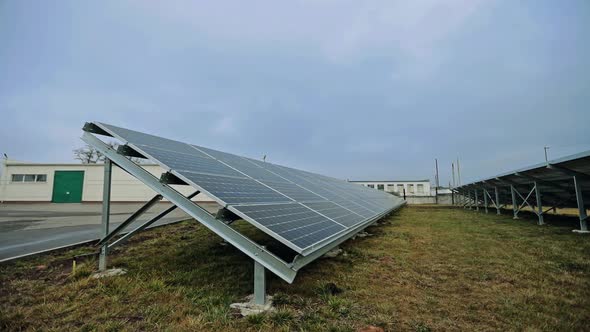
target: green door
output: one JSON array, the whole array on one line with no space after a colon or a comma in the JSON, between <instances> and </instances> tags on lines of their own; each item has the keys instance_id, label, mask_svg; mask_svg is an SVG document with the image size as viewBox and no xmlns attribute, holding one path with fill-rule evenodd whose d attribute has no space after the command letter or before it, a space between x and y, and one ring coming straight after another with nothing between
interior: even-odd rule
<instances>
[{"instance_id":1,"label":"green door","mask_svg":"<svg viewBox=\"0 0 590 332\"><path fill-rule=\"evenodd\" d=\"M55 171L54 177L53 192L52 202L57 203L80 203L82 200L82 196L84 175L84 171Z\"/></svg>"}]
</instances>

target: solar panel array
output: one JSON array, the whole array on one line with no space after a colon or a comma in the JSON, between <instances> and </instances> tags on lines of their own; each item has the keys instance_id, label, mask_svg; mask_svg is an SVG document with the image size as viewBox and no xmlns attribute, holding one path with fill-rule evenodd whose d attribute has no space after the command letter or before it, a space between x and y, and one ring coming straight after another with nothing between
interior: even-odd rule
<instances>
[{"instance_id":1,"label":"solar panel array","mask_svg":"<svg viewBox=\"0 0 590 332\"><path fill-rule=\"evenodd\" d=\"M384 192L322 175L299 170L164 138L106 124L94 123L100 127L197 189L202 191L223 206L297 252L305 254L315 248L319 248L351 229L388 212L403 202L400 198Z\"/></svg>"},{"instance_id":2,"label":"solar panel array","mask_svg":"<svg viewBox=\"0 0 590 332\"><path fill-rule=\"evenodd\" d=\"M537 164L470 183L458 187L454 190L465 195L474 193L473 189L485 189L493 193L497 187L499 202L512 202L510 185L526 194L535 182L542 193L543 204L551 206L577 208L579 203L575 192L572 174L578 174L577 181L581 189L581 195L585 208L590 207L590 150L572 155ZM538 205L534 194L528 199ZM479 199L484 199L481 191Z\"/></svg>"}]
</instances>

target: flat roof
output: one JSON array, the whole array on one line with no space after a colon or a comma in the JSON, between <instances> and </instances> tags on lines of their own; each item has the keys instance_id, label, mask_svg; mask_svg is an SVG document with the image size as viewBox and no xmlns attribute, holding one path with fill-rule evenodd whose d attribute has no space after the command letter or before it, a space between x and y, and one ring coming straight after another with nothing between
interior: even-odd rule
<instances>
[{"instance_id":1,"label":"flat roof","mask_svg":"<svg viewBox=\"0 0 590 332\"><path fill-rule=\"evenodd\" d=\"M409 182L430 182L430 180L428 179L425 179L421 180L350 180L347 182L358 182L362 183L373 182L378 183L397 182L404 182L402 183Z\"/></svg>"}]
</instances>

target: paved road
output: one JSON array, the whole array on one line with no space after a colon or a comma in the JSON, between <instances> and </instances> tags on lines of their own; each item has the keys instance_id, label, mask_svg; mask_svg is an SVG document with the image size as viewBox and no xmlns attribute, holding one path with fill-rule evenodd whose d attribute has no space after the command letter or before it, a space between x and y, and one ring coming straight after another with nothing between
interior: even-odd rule
<instances>
[{"instance_id":1,"label":"paved road","mask_svg":"<svg viewBox=\"0 0 590 332\"><path fill-rule=\"evenodd\" d=\"M64 246L97 239L100 237L101 212L102 204L0 204L0 261L15 257ZM111 208L111 229L113 229L139 208L143 204L122 204L112 203ZM153 207L134 223L128 226L127 230L131 230L161 211L171 206L170 203L159 203ZM154 224L154 226L191 218L180 209L176 209L164 218ZM217 211L218 207L215 203L203 203L202 206L211 212Z\"/></svg>"}]
</instances>

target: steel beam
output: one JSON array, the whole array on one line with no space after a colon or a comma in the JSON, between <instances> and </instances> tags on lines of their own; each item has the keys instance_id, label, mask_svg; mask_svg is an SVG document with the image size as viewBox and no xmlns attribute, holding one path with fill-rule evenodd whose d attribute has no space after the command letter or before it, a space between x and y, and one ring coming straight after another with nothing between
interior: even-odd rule
<instances>
[{"instance_id":1,"label":"steel beam","mask_svg":"<svg viewBox=\"0 0 590 332\"><path fill-rule=\"evenodd\" d=\"M579 232L585 233L589 233L587 222L588 217L586 213L586 209L584 203L582 189L579 177L577 176L573 176L577 202L578 207L580 224L580 228Z\"/></svg>"},{"instance_id":2,"label":"steel beam","mask_svg":"<svg viewBox=\"0 0 590 332\"><path fill-rule=\"evenodd\" d=\"M495 203L496 207L497 215L499 215L501 214L500 210L499 191L497 186L494 186L495 196Z\"/></svg>"},{"instance_id":3,"label":"steel beam","mask_svg":"<svg viewBox=\"0 0 590 332\"><path fill-rule=\"evenodd\" d=\"M478 194L477 189L474 189L474 195L475 201L474 199L475 205L475 210L478 211L479 211L479 205Z\"/></svg>"},{"instance_id":4,"label":"steel beam","mask_svg":"<svg viewBox=\"0 0 590 332\"><path fill-rule=\"evenodd\" d=\"M513 219L518 219L518 211L516 197L515 189L513 185L510 185L511 194L513 211Z\"/></svg>"},{"instance_id":5,"label":"steel beam","mask_svg":"<svg viewBox=\"0 0 590 332\"><path fill-rule=\"evenodd\" d=\"M165 216L176 209L178 206L174 205L169 208L163 211L151 219L147 221L133 230L127 233L108 246L109 249L113 248L127 241L130 237L139 232L140 232ZM187 197L189 200L200 193L200 191L197 191Z\"/></svg>"},{"instance_id":6,"label":"steel beam","mask_svg":"<svg viewBox=\"0 0 590 332\"><path fill-rule=\"evenodd\" d=\"M156 195L149 201L141 207L111 232L102 238L98 244L98 245L102 245L107 243L115 236L119 233L143 214L162 199L162 195Z\"/></svg>"},{"instance_id":7,"label":"steel beam","mask_svg":"<svg viewBox=\"0 0 590 332\"><path fill-rule=\"evenodd\" d=\"M538 224L540 225L544 225L544 221L543 214L542 205L541 192L537 182L534 182L536 199L537 203L537 207L538 213L537 211L538 219Z\"/></svg>"},{"instance_id":8,"label":"steel beam","mask_svg":"<svg viewBox=\"0 0 590 332\"><path fill-rule=\"evenodd\" d=\"M102 238L107 237L109 232L110 206L111 193L112 171L112 164L111 159L105 158L104 166L103 187L102 215ZM108 247L105 243L100 249L99 260L99 270L102 271L106 270L107 264Z\"/></svg>"},{"instance_id":9,"label":"steel beam","mask_svg":"<svg viewBox=\"0 0 590 332\"><path fill-rule=\"evenodd\" d=\"M486 189L485 188L481 189L484 191L484 208L486 215L488 212L488 195L489 195Z\"/></svg>"},{"instance_id":10,"label":"steel beam","mask_svg":"<svg viewBox=\"0 0 590 332\"><path fill-rule=\"evenodd\" d=\"M243 235L221 221L217 220L208 212L169 186L160 182L156 177L124 156L118 154L111 148L99 139L86 131L82 137L84 141L94 147L130 174L186 212L202 224L217 234L225 240L278 276L289 283L292 283L296 275L296 270L292 269L289 263L282 260L264 248Z\"/></svg>"},{"instance_id":11,"label":"steel beam","mask_svg":"<svg viewBox=\"0 0 590 332\"><path fill-rule=\"evenodd\" d=\"M265 274L266 270L263 265L254 260L254 303L258 305L266 305L266 276Z\"/></svg>"}]
</instances>

